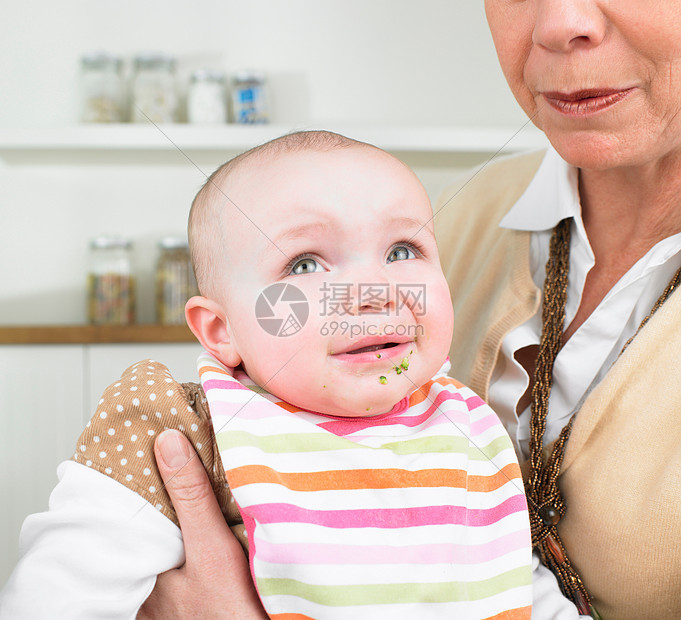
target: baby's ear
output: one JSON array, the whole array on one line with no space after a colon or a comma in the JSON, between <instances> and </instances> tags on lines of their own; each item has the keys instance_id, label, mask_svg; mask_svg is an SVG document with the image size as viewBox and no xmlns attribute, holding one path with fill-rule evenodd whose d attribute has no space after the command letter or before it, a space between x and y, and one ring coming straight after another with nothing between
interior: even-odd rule
<instances>
[{"instance_id":1,"label":"baby's ear","mask_svg":"<svg viewBox=\"0 0 681 620\"><path fill-rule=\"evenodd\" d=\"M188 326L205 349L219 361L227 367L233 368L239 365L242 361L231 336L228 319L221 305L211 299L201 296L196 296L189 299L185 307L185 315Z\"/></svg>"}]
</instances>

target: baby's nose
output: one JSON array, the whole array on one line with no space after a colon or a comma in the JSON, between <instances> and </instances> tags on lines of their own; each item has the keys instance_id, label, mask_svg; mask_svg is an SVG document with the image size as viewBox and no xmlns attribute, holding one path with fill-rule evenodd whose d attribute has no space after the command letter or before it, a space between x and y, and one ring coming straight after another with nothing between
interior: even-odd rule
<instances>
[{"instance_id":1,"label":"baby's nose","mask_svg":"<svg viewBox=\"0 0 681 620\"><path fill-rule=\"evenodd\" d=\"M357 313L372 312L388 313L392 309L394 309L394 296L388 283L363 284L359 283L355 305Z\"/></svg>"}]
</instances>

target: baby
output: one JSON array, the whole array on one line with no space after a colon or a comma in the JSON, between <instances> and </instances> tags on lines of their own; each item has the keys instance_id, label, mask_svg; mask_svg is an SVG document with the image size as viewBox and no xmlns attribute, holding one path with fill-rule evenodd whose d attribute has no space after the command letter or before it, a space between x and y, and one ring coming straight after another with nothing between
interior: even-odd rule
<instances>
[{"instance_id":1,"label":"baby","mask_svg":"<svg viewBox=\"0 0 681 620\"><path fill-rule=\"evenodd\" d=\"M276 618L529 618L531 599L531 549L523 486L512 445L496 416L472 391L446 376L453 319L448 287L439 263L428 196L414 174L397 159L375 147L327 132L303 132L282 137L245 153L216 170L194 200L188 226L192 256L201 294L186 305L187 322L207 352L198 359L202 387L177 384L162 365L148 360L135 365L107 390L71 461L60 466L60 482L52 496L49 514L29 516L21 535L29 550L8 583L4 609L24 614L40 603L28 600L27 590L40 582L67 617L91 617L105 609L110 617L133 617L151 590L156 574L182 564L184 558L177 521L151 456L154 436L168 427L184 431L196 446L228 521L244 521L241 532L258 592L268 614ZM63 565L58 577L53 574L55 560Z\"/></svg>"}]
</instances>

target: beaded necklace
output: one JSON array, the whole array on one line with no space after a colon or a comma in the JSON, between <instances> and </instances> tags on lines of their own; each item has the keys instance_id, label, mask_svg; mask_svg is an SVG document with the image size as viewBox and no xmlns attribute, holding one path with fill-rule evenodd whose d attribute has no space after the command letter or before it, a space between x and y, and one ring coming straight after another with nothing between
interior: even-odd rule
<instances>
[{"instance_id":1,"label":"beaded necklace","mask_svg":"<svg viewBox=\"0 0 681 620\"><path fill-rule=\"evenodd\" d=\"M574 421L574 415L561 432L549 453L545 454L543 442L555 359L562 345L569 267L570 233L571 218L563 219L555 228L550 241L549 258L546 265L546 276L543 291L541 340L533 378L530 430L530 473L526 485L533 549L537 550L543 562L556 575L563 594L574 602L580 614L591 615L594 620L601 619L581 578L569 558L559 535L557 527L567 508L558 486L558 480L565 449ZM675 289L681 280L681 267L675 274L648 314L643 320L634 334L625 344L619 355L626 349L650 318L664 303Z\"/></svg>"}]
</instances>

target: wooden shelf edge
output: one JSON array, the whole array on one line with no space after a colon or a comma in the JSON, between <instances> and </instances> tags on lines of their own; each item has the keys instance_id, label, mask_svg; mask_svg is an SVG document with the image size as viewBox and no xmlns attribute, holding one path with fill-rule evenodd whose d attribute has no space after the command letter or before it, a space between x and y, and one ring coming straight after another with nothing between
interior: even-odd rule
<instances>
[{"instance_id":1,"label":"wooden shelf edge","mask_svg":"<svg viewBox=\"0 0 681 620\"><path fill-rule=\"evenodd\" d=\"M136 324L132 325L63 325L53 326L43 325L21 326L10 326L0 327L0 345L49 344L103 344L126 343L174 343L197 342L194 336L186 325L170 326L151 324Z\"/></svg>"}]
</instances>

